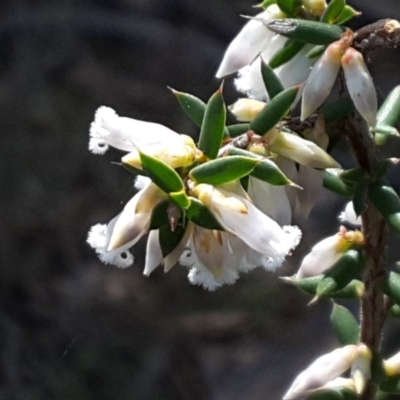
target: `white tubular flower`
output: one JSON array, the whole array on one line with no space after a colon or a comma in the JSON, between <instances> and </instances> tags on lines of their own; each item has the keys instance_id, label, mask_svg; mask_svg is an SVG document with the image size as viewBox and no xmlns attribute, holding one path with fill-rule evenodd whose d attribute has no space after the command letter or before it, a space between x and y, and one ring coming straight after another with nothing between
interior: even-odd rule
<instances>
[{"instance_id":1,"label":"white tubular flower","mask_svg":"<svg viewBox=\"0 0 400 400\"><path fill-rule=\"evenodd\" d=\"M160 124L142 121L125 117L119 117L114 110L108 107L102 106L95 112L95 118L90 127L90 135L89 150L95 154L103 154L107 151L109 146L128 152L135 150L139 147L160 142L165 143L176 140L179 135L170 129Z\"/></svg>"},{"instance_id":2,"label":"white tubular flower","mask_svg":"<svg viewBox=\"0 0 400 400\"><path fill-rule=\"evenodd\" d=\"M226 231L235 235L255 251L262 254L266 257L270 258L271 268L275 268L281 265L285 257L299 242L301 235L300 230L296 227L285 227L282 229L277 223L254 206L250 201L243 197L232 192L206 184L199 184L192 189L192 194L196 197L210 210L217 220Z\"/></svg>"},{"instance_id":3,"label":"white tubular flower","mask_svg":"<svg viewBox=\"0 0 400 400\"><path fill-rule=\"evenodd\" d=\"M343 212L342 211L338 217L338 218L341 223L345 222L349 223L354 226L362 226L362 223L361 216L357 216L354 210L354 205L352 201L349 201L346 205Z\"/></svg>"},{"instance_id":4,"label":"white tubular flower","mask_svg":"<svg viewBox=\"0 0 400 400\"><path fill-rule=\"evenodd\" d=\"M296 275L297 278L304 278L314 276L325 273L327 271L337 262L344 252L353 247L362 245L364 241L362 233L358 231L348 231L343 227L341 227L340 231L334 235L324 239L316 244L311 250L311 252L305 256L299 269Z\"/></svg>"},{"instance_id":5,"label":"white tubular flower","mask_svg":"<svg viewBox=\"0 0 400 400\"><path fill-rule=\"evenodd\" d=\"M253 99L241 98L234 103L230 106L228 108L233 114L238 121L246 122L250 122L253 118L257 116L262 109L266 106L266 103Z\"/></svg>"},{"instance_id":6,"label":"white tubular flower","mask_svg":"<svg viewBox=\"0 0 400 400\"><path fill-rule=\"evenodd\" d=\"M151 230L148 237L146 251L145 263L145 267L143 273L144 275L149 276L160 264L164 264L164 272L168 272L178 261L187 246L188 241L193 231L193 224L189 222L184 234L180 242L173 251L164 257L163 256L162 251L159 240L159 230Z\"/></svg>"},{"instance_id":7,"label":"white tubular flower","mask_svg":"<svg viewBox=\"0 0 400 400\"><path fill-rule=\"evenodd\" d=\"M305 370L297 377L283 398L283 400L287 400L302 399L316 389L322 387L339 376L350 368L357 355L358 345L347 345L322 356L317 359Z\"/></svg>"},{"instance_id":8,"label":"white tubular flower","mask_svg":"<svg viewBox=\"0 0 400 400\"><path fill-rule=\"evenodd\" d=\"M328 46L326 50L316 63L312 69L303 91L301 110L301 119L302 121L310 115L320 106L330 93L339 71L341 64L341 59L343 52L339 43L340 42L334 42Z\"/></svg>"},{"instance_id":9,"label":"white tubular flower","mask_svg":"<svg viewBox=\"0 0 400 400\"><path fill-rule=\"evenodd\" d=\"M341 61L344 72L347 87L352 100L356 108L361 115L367 122L369 126L374 126L376 122L377 106L377 96L375 87L371 76L365 64L362 54L353 48L348 48L343 56Z\"/></svg>"},{"instance_id":10,"label":"white tubular flower","mask_svg":"<svg viewBox=\"0 0 400 400\"><path fill-rule=\"evenodd\" d=\"M234 284L239 277L239 273L245 273L257 267L262 267L267 270L275 270L279 265L271 260L270 256L257 252L238 237L228 232L213 230L208 230L193 224L193 231L189 241L187 251L183 253L180 259L180 263L189 267L189 281L193 284L202 286L208 290L213 291L225 284Z\"/></svg>"},{"instance_id":11,"label":"white tubular flower","mask_svg":"<svg viewBox=\"0 0 400 400\"><path fill-rule=\"evenodd\" d=\"M292 215L290 204L286 190L284 186L274 186L250 176L249 179L247 192L255 205L260 210L275 221L281 226L290 224Z\"/></svg>"},{"instance_id":12,"label":"white tubular flower","mask_svg":"<svg viewBox=\"0 0 400 400\"><path fill-rule=\"evenodd\" d=\"M313 142L304 139L294 134L281 131L274 129L264 136L265 139L269 145L269 150L272 152L288 158L299 163L299 164L314 168L324 169L329 168L336 168L340 166L334 159L321 148Z\"/></svg>"},{"instance_id":13,"label":"white tubular flower","mask_svg":"<svg viewBox=\"0 0 400 400\"><path fill-rule=\"evenodd\" d=\"M88 237L88 242L96 251L103 262L107 264L114 264L121 267L126 267L133 263L133 256L127 250L139 241L140 238L148 231L151 219L152 211L159 203L167 198L167 195L156 186L150 183L136 194L126 205L121 213L111 221L107 226L98 224L91 228Z\"/></svg>"},{"instance_id":14,"label":"white tubular flower","mask_svg":"<svg viewBox=\"0 0 400 400\"><path fill-rule=\"evenodd\" d=\"M176 137L172 140L146 144L132 151L128 154L122 157L122 162L139 169L142 169L139 150L143 153L158 159L173 168L177 168L190 165L195 161L195 158L198 151L192 138L186 135L182 135L176 134Z\"/></svg>"},{"instance_id":15,"label":"white tubular flower","mask_svg":"<svg viewBox=\"0 0 400 400\"><path fill-rule=\"evenodd\" d=\"M354 361L351 368L351 376L354 383L355 389L357 394L362 394L367 384L371 377L371 366L372 354L369 348L365 344L361 343L357 347L357 356Z\"/></svg>"},{"instance_id":16,"label":"white tubular flower","mask_svg":"<svg viewBox=\"0 0 400 400\"><path fill-rule=\"evenodd\" d=\"M269 98L265 87L263 81L261 73L261 59L268 63L274 54L283 47L287 39L279 35L275 35L272 39L267 47L263 51L260 56L250 65L245 67L239 71L238 77L235 81L236 89L250 97L260 100L265 100ZM285 89L294 86L301 84L306 80L310 72L311 66L315 63L315 59L310 59L307 54L313 46L305 45L301 51L288 62L273 70Z\"/></svg>"},{"instance_id":17,"label":"white tubular flower","mask_svg":"<svg viewBox=\"0 0 400 400\"><path fill-rule=\"evenodd\" d=\"M383 364L386 375L390 377L400 375L400 352L399 352L394 355L388 359L383 361Z\"/></svg>"},{"instance_id":18,"label":"white tubular flower","mask_svg":"<svg viewBox=\"0 0 400 400\"><path fill-rule=\"evenodd\" d=\"M237 36L233 40L226 51L220 66L216 74L216 78L221 78L237 71L252 62L269 42L275 34L263 25L264 24L256 19L250 19L244 26ZM276 4L270 6L264 11L254 18L271 19L283 18L285 16Z\"/></svg>"}]
</instances>

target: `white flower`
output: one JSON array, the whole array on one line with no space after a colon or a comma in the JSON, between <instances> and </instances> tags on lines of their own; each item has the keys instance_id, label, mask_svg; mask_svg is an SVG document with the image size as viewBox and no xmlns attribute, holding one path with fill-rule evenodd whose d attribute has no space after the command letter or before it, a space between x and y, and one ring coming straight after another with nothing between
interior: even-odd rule
<instances>
[{"instance_id":1,"label":"white flower","mask_svg":"<svg viewBox=\"0 0 400 400\"><path fill-rule=\"evenodd\" d=\"M141 146L159 142L167 142L170 140L176 140L178 134L170 129L160 124L142 121L125 117L119 117L114 110L105 106L98 108L95 114L95 118L90 127L90 135L89 150L95 154L104 154L110 145L118 149L129 152L134 150Z\"/></svg>"},{"instance_id":2,"label":"white flower","mask_svg":"<svg viewBox=\"0 0 400 400\"><path fill-rule=\"evenodd\" d=\"M367 122L369 126L374 126L376 122L377 106L377 96L375 87L371 76L365 64L362 54L353 48L348 48L343 56L341 61L345 76L346 84L351 98L356 108L361 115Z\"/></svg>"},{"instance_id":3,"label":"white flower","mask_svg":"<svg viewBox=\"0 0 400 400\"><path fill-rule=\"evenodd\" d=\"M283 398L283 400L287 400L302 399L313 391L322 387L332 381L350 368L357 356L358 352L358 345L348 345L335 350L318 358L297 377Z\"/></svg>"},{"instance_id":4,"label":"white flower","mask_svg":"<svg viewBox=\"0 0 400 400\"><path fill-rule=\"evenodd\" d=\"M250 176L249 179L247 192L255 205L259 209L265 214L282 226L285 225L290 224L292 215L290 204L286 190L284 186L274 186Z\"/></svg>"},{"instance_id":5,"label":"white flower","mask_svg":"<svg viewBox=\"0 0 400 400\"><path fill-rule=\"evenodd\" d=\"M361 216L357 216L354 210L354 205L352 201L349 201L346 205L344 211L340 213L339 217L338 218L341 223L345 222L349 223L354 226L361 226L362 224Z\"/></svg>"},{"instance_id":6,"label":"white flower","mask_svg":"<svg viewBox=\"0 0 400 400\"><path fill-rule=\"evenodd\" d=\"M324 239L316 244L306 256L303 260L301 265L296 275L296 278L302 278L314 276L325 273L327 271L339 260L343 253L354 246L361 245L363 244L363 236L361 232L357 231L348 231L342 226L340 230L337 234Z\"/></svg>"},{"instance_id":7,"label":"white flower","mask_svg":"<svg viewBox=\"0 0 400 400\"><path fill-rule=\"evenodd\" d=\"M192 194L200 200L211 212L226 232L232 233L254 250L271 259L271 264L274 268L281 265L286 255L298 244L301 235L299 229L296 227L281 228L277 223L253 205L246 197L244 190L242 195L237 194L239 185L232 183L229 188L231 191L226 190L227 186L217 188L207 184L199 184L192 189Z\"/></svg>"},{"instance_id":8,"label":"white flower","mask_svg":"<svg viewBox=\"0 0 400 400\"><path fill-rule=\"evenodd\" d=\"M389 377L400 375L400 352L399 352L394 355L388 359L383 361L384 369L386 373Z\"/></svg>"},{"instance_id":9,"label":"white flower","mask_svg":"<svg viewBox=\"0 0 400 400\"><path fill-rule=\"evenodd\" d=\"M282 18L285 16L277 5L271 5L264 11L256 16L255 19L251 19L246 23L242 29L229 45L226 51L220 66L216 74L216 78L221 78L237 71L252 62L269 43L269 42L275 34L266 27L257 18L270 19Z\"/></svg>"},{"instance_id":10,"label":"white flower","mask_svg":"<svg viewBox=\"0 0 400 400\"><path fill-rule=\"evenodd\" d=\"M227 108L234 114L234 115L238 121L247 122L251 121L266 105L267 103L252 99L242 98Z\"/></svg>"},{"instance_id":11,"label":"white flower","mask_svg":"<svg viewBox=\"0 0 400 400\"><path fill-rule=\"evenodd\" d=\"M153 209L168 196L152 183L150 183L139 191L126 205L121 213L110 221L108 225L104 225L98 224L92 227L88 235L88 242L90 246L94 248L103 262L107 264L113 264L122 267L130 266L134 260L128 249L138 242L141 237L146 234L149 228Z\"/></svg>"}]
</instances>

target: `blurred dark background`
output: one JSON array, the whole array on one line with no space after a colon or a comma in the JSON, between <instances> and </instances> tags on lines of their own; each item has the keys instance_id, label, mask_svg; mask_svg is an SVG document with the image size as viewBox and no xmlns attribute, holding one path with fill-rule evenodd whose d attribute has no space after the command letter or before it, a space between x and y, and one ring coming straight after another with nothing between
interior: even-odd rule
<instances>
[{"instance_id":1,"label":"blurred dark background","mask_svg":"<svg viewBox=\"0 0 400 400\"><path fill-rule=\"evenodd\" d=\"M159 269L149 279L142 276L143 243L135 249L137 261L134 267L124 270L102 265L86 243L87 231L93 224L110 220L133 194L132 176L109 162L119 158L119 153L111 151L101 158L87 151L89 125L98 106L107 105L116 109L119 114L162 123L177 131L196 135L197 131L178 106L167 86L192 93L206 100L220 83L213 77L226 46L244 23L239 14L254 15L250 0L2 0L0 7L0 268L0 400L7 400L118 400L200 400L279 399L297 373L318 355L337 347L328 324L330 304L327 300L309 308L307 297L278 280L277 275L257 270L241 278L236 285L210 293L188 284L185 268L177 266L167 276ZM316 239L336 232L335 218L342 205L341 200L324 192L304 232L305 238L296 255L279 271L279 275L289 275L295 271L299 261ZM399 51L384 52L373 66L381 97L398 81ZM364 3L365 15L358 23L385 17L400 18L400 7L397 0ZM227 103L233 102L236 98L229 78L226 84Z\"/></svg>"}]
</instances>

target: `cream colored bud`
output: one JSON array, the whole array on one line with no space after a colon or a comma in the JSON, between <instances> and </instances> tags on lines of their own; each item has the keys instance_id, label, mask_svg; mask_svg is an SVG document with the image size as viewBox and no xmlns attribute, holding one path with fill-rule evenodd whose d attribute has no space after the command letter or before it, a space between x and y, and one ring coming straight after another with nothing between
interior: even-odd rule
<instances>
[{"instance_id":1,"label":"cream colored bud","mask_svg":"<svg viewBox=\"0 0 400 400\"><path fill-rule=\"evenodd\" d=\"M266 106L266 103L253 99L241 98L233 104L228 107L228 108L234 115L238 121L245 122L250 122L253 118L257 116L262 109Z\"/></svg>"},{"instance_id":2,"label":"cream colored bud","mask_svg":"<svg viewBox=\"0 0 400 400\"><path fill-rule=\"evenodd\" d=\"M308 12L315 16L321 16L323 13L327 6L325 0L303 0L303 5Z\"/></svg>"}]
</instances>

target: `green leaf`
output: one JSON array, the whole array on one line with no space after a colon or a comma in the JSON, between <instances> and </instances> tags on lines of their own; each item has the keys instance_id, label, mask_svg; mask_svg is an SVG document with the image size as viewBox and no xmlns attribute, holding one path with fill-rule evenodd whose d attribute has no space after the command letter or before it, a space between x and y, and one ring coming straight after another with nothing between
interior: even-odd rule
<instances>
[{"instance_id":1,"label":"green leaf","mask_svg":"<svg viewBox=\"0 0 400 400\"><path fill-rule=\"evenodd\" d=\"M273 161L251 152L241 149L232 147L228 151L228 155L237 155L246 157L250 157L261 161L256 165L250 175L256 178L273 185L279 186L288 185L292 184L292 182L280 169Z\"/></svg>"},{"instance_id":2,"label":"green leaf","mask_svg":"<svg viewBox=\"0 0 400 400\"><path fill-rule=\"evenodd\" d=\"M315 45L307 54L307 58L311 59L319 57L325 52L326 48L326 46L324 45Z\"/></svg>"},{"instance_id":3,"label":"green leaf","mask_svg":"<svg viewBox=\"0 0 400 400\"><path fill-rule=\"evenodd\" d=\"M352 197L354 192L354 187L346 183L341 179L340 174L344 171L340 169L332 169L334 168L325 170L323 181L323 186L327 189L342 196L347 197Z\"/></svg>"},{"instance_id":4,"label":"green leaf","mask_svg":"<svg viewBox=\"0 0 400 400\"><path fill-rule=\"evenodd\" d=\"M170 204L171 203L167 200L160 203L152 210L152 214L150 226L149 230L159 229L163 226L169 224L168 218L168 214L167 210Z\"/></svg>"},{"instance_id":5,"label":"green leaf","mask_svg":"<svg viewBox=\"0 0 400 400\"><path fill-rule=\"evenodd\" d=\"M390 308L389 313L389 315L392 317L396 318L400 318L400 305L396 304L395 304Z\"/></svg>"},{"instance_id":6,"label":"green leaf","mask_svg":"<svg viewBox=\"0 0 400 400\"><path fill-rule=\"evenodd\" d=\"M226 128L228 132L228 136L232 138L239 136L249 131L249 124L247 123L239 123L241 124L236 124L227 126Z\"/></svg>"},{"instance_id":7,"label":"green leaf","mask_svg":"<svg viewBox=\"0 0 400 400\"><path fill-rule=\"evenodd\" d=\"M204 204L197 199L193 197L189 197L190 201L190 205L186 212L186 217L197 225L207 229L224 230L218 222L213 215Z\"/></svg>"},{"instance_id":8,"label":"green leaf","mask_svg":"<svg viewBox=\"0 0 400 400\"><path fill-rule=\"evenodd\" d=\"M382 289L385 294L393 301L399 305L400 305L400 274L397 273L392 271L382 284Z\"/></svg>"},{"instance_id":9,"label":"green leaf","mask_svg":"<svg viewBox=\"0 0 400 400\"><path fill-rule=\"evenodd\" d=\"M307 396L307 400L356 400L360 397L354 392L348 389L341 389L343 390L335 389L319 389L321 390L317 390L309 396Z\"/></svg>"},{"instance_id":10,"label":"green leaf","mask_svg":"<svg viewBox=\"0 0 400 400\"><path fill-rule=\"evenodd\" d=\"M272 100L275 96L284 91L284 88L282 84L277 76L271 67L262 60L261 65L261 73L263 81L264 84L270 98Z\"/></svg>"},{"instance_id":11,"label":"green leaf","mask_svg":"<svg viewBox=\"0 0 400 400\"><path fill-rule=\"evenodd\" d=\"M302 1L300 0L276 0L276 2L280 9L285 13L290 16L295 16L302 3Z\"/></svg>"},{"instance_id":12,"label":"green leaf","mask_svg":"<svg viewBox=\"0 0 400 400\"><path fill-rule=\"evenodd\" d=\"M370 180L366 177L361 177L356 183L354 187L353 206L357 217L361 215L366 209L367 207L366 201L368 190Z\"/></svg>"},{"instance_id":13,"label":"green leaf","mask_svg":"<svg viewBox=\"0 0 400 400\"><path fill-rule=\"evenodd\" d=\"M332 327L339 341L343 346L350 344L357 344L359 340L359 326L354 316L349 310L344 307L337 304L334 304L333 310L330 318Z\"/></svg>"},{"instance_id":14,"label":"green leaf","mask_svg":"<svg viewBox=\"0 0 400 400\"><path fill-rule=\"evenodd\" d=\"M342 12L337 19L336 18L335 24L340 25L345 24L343 23L347 22L356 16L362 15L360 14L362 13L356 10L352 7L348 5L346 5L343 10Z\"/></svg>"},{"instance_id":15,"label":"green leaf","mask_svg":"<svg viewBox=\"0 0 400 400\"><path fill-rule=\"evenodd\" d=\"M354 186L360 179L364 179L366 174L363 168L357 167L358 168L354 168L347 170L343 171L340 175L340 177L345 183Z\"/></svg>"},{"instance_id":16,"label":"green leaf","mask_svg":"<svg viewBox=\"0 0 400 400\"><path fill-rule=\"evenodd\" d=\"M258 5L257 4L257 8L261 8L265 9L271 5L276 3L276 0L264 0L263 2Z\"/></svg>"},{"instance_id":17,"label":"green leaf","mask_svg":"<svg viewBox=\"0 0 400 400\"><path fill-rule=\"evenodd\" d=\"M398 137L400 135L399 134L398 130L394 127L386 125L381 125L377 126L373 129L374 133L374 140L376 145L381 146L385 144L390 138L394 136Z\"/></svg>"},{"instance_id":18,"label":"green leaf","mask_svg":"<svg viewBox=\"0 0 400 400\"><path fill-rule=\"evenodd\" d=\"M397 158L388 158L383 160L378 163L373 167L371 172L372 172L373 177L378 179L383 177L386 173L389 168L394 165L398 163L399 159Z\"/></svg>"},{"instance_id":19,"label":"green leaf","mask_svg":"<svg viewBox=\"0 0 400 400\"><path fill-rule=\"evenodd\" d=\"M326 23L333 24L340 16L344 10L344 8L346 4L345 0L331 0L321 17L321 21Z\"/></svg>"},{"instance_id":20,"label":"green leaf","mask_svg":"<svg viewBox=\"0 0 400 400\"><path fill-rule=\"evenodd\" d=\"M218 153L224 133L226 114L226 110L222 94L222 85L211 97L208 103L202 124L201 129L198 147L209 159L213 159L217 157Z\"/></svg>"},{"instance_id":21,"label":"green leaf","mask_svg":"<svg viewBox=\"0 0 400 400\"><path fill-rule=\"evenodd\" d=\"M391 91L380 108L377 114L377 126L382 125L386 125L394 127L397 125L400 119L400 84Z\"/></svg>"},{"instance_id":22,"label":"green leaf","mask_svg":"<svg viewBox=\"0 0 400 400\"><path fill-rule=\"evenodd\" d=\"M322 280L323 276L323 274L315 276L306 278L302 278L300 279L295 276L289 277L281 277L282 280L295 286L307 294L314 295L315 295L317 287L319 283Z\"/></svg>"},{"instance_id":23,"label":"green leaf","mask_svg":"<svg viewBox=\"0 0 400 400\"><path fill-rule=\"evenodd\" d=\"M129 172L135 175L148 176L148 175L145 171L134 167L126 163L112 162L112 164L120 166Z\"/></svg>"},{"instance_id":24,"label":"green leaf","mask_svg":"<svg viewBox=\"0 0 400 400\"><path fill-rule=\"evenodd\" d=\"M141 161L143 168L148 174L152 181L161 189L167 193L174 192L179 192L184 190L184 184L182 180L175 170L170 167L166 164L159 160L140 152Z\"/></svg>"},{"instance_id":25,"label":"green leaf","mask_svg":"<svg viewBox=\"0 0 400 400\"><path fill-rule=\"evenodd\" d=\"M276 19L266 20L258 19L269 29L274 32L295 40L307 43L322 45L329 44L340 39L342 34L346 29L337 25L333 25L322 22L298 19Z\"/></svg>"},{"instance_id":26,"label":"green leaf","mask_svg":"<svg viewBox=\"0 0 400 400\"><path fill-rule=\"evenodd\" d=\"M178 246L182 239L185 233L186 227L178 224L173 233L169 225L164 226L159 229L159 241L163 257L164 258L174 250Z\"/></svg>"},{"instance_id":27,"label":"green leaf","mask_svg":"<svg viewBox=\"0 0 400 400\"><path fill-rule=\"evenodd\" d=\"M170 199L177 205L181 208L183 209L187 209L190 205L190 200L186 194L184 189L180 191L174 192L170 192L169 195Z\"/></svg>"},{"instance_id":28,"label":"green leaf","mask_svg":"<svg viewBox=\"0 0 400 400\"><path fill-rule=\"evenodd\" d=\"M318 284L316 294L317 297L326 296L345 288L356 276L360 274L364 267L365 263L365 258L361 251L353 250L348 250L343 255L332 267L329 272L325 274L323 278Z\"/></svg>"},{"instance_id":29,"label":"green leaf","mask_svg":"<svg viewBox=\"0 0 400 400\"><path fill-rule=\"evenodd\" d=\"M386 392L396 394L400 394L400 377L398 376L394 376L381 383L379 387L383 392Z\"/></svg>"},{"instance_id":30,"label":"green leaf","mask_svg":"<svg viewBox=\"0 0 400 400\"><path fill-rule=\"evenodd\" d=\"M371 201L375 206L388 223L390 227L398 233L400 233L400 201L399 197L392 187L385 184L381 182L378 182L370 185L368 193L369 197Z\"/></svg>"},{"instance_id":31,"label":"green leaf","mask_svg":"<svg viewBox=\"0 0 400 400\"><path fill-rule=\"evenodd\" d=\"M284 64L292 59L301 51L305 44L304 42L300 42L293 40L289 39L282 48L279 49L272 57L269 62L270 68L274 69Z\"/></svg>"},{"instance_id":32,"label":"green leaf","mask_svg":"<svg viewBox=\"0 0 400 400\"><path fill-rule=\"evenodd\" d=\"M190 94L182 92L177 91L171 88L170 89L177 99L180 105L185 112L194 123L200 128L201 128L202 123L206 109L206 104L200 99Z\"/></svg>"},{"instance_id":33,"label":"green leaf","mask_svg":"<svg viewBox=\"0 0 400 400\"><path fill-rule=\"evenodd\" d=\"M259 135L264 135L286 116L296 98L299 88L300 87L296 86L285 90L274 97L260 112L250 123L249 128Z\"/></svg>"},{"instance_id":34,"label":"green leaf","mask_svg":"<svg viewBox=\"0 0 400 400\"><path fill-rule=\"evenodd\" d=\"M232 156L222 157L205 163L193 168L190 172L189 176L196 184L205 183L212 185L221 185L221 184L237 180L249 174L261 160L239 155L234 155Z\"/></svg>"},{"instance_id":35,"label":"green leaf","mask_svg":"<svg viewBox=\"0 0 400 400\"><path fill-rule=\"evenodd\" d=\"M340 99L335 101L322 105L319 111L323 116L326 123L333 123L339 120L343 119L349 115L354 111L354 106L353 102L349 99Z\"/></svg>"}]
</instances>

